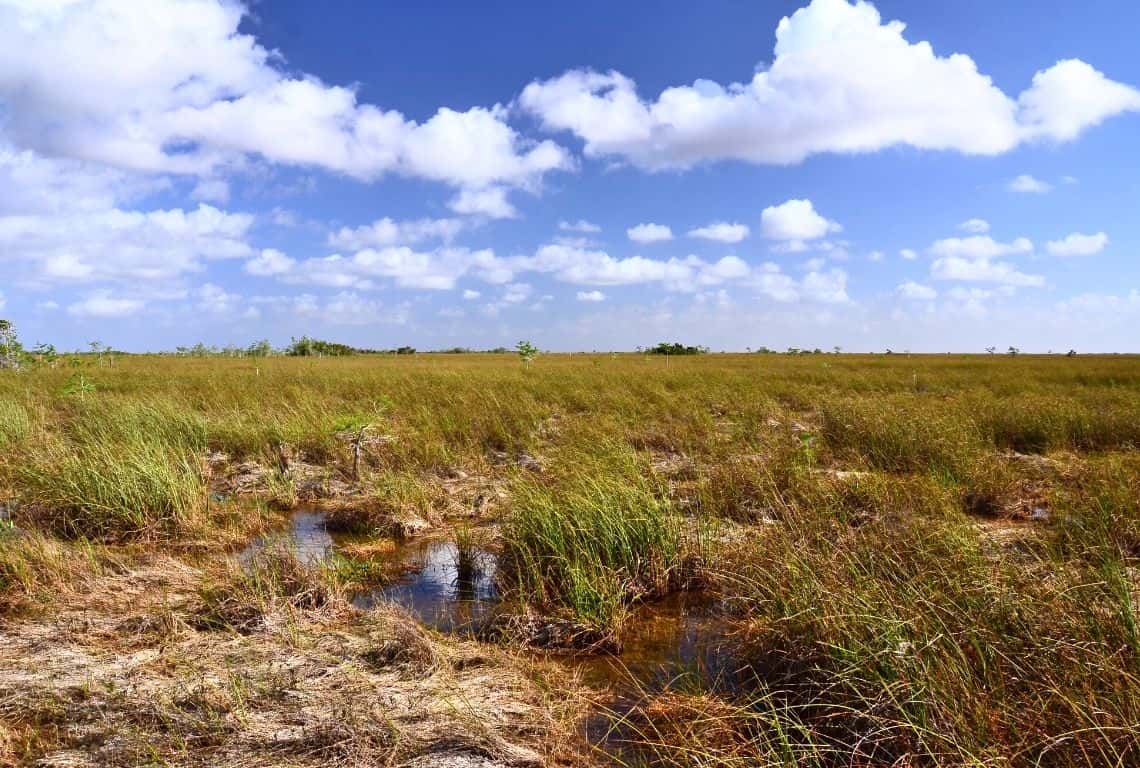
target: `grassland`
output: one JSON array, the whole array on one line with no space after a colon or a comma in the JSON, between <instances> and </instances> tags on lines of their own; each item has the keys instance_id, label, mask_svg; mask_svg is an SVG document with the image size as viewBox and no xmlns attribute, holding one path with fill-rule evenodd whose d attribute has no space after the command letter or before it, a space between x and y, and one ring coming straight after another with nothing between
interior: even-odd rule
<instances>
[{"instance_id":1,"label":"grassland","mask_svg":"<svg viewBox=\"0 0 1140 768\"><path fill-rule=\"evenodd\" d=\"M89 358L82 369L40 367L0 376L0 591L0 763L320 765L335 764L603 764L614 759L589 745L583 724L606 700L549 658L534 628L562 627L558 652L616 651L640 604L679 590L702 590L721 604L734 679L647 689L640 705L622 713L621 731L641 743L638 760L661 765L1123 766L1140 764L1140 364L1134 357L766 355L543 355L527 367L509 355L421 355L325 359ZM397 610L358 611L344 598L353 583L370 578L367 557L313 569L276 550L243 562L232 554L298 505L318 506L365 551L370 541L452 531L464 542L476 529L498 556L503 609L493 643L446 637L425 630Z\"/></svg>"}]
</instances>

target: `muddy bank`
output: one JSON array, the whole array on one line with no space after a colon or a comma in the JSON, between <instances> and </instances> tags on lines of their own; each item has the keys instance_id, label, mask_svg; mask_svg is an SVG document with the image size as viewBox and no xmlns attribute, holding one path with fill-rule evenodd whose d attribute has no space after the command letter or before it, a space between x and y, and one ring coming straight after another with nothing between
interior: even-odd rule
<instances>
[{"instance_id":1,"label":"muddy bank","mask_svg":"<svg viewBox=\"0 0 1140 768\"><path fill-rule=\"evenodd\" d=\"M124 571L95 579L89 590L56 606L49 616L0 622L0 764L103 766L150 764L269 766L273 765L324 766L375 764L526 766L569 760L583 748L572 746L576 703L552 699L532 681L543 675L540 661L525 662L484 644L429 636L401 609L390 604L363 611L336 600L310 610L279 609L251 633L196 629L201 590L220 576L175 559L154 556Z\"/></svg>"}]
</instances>

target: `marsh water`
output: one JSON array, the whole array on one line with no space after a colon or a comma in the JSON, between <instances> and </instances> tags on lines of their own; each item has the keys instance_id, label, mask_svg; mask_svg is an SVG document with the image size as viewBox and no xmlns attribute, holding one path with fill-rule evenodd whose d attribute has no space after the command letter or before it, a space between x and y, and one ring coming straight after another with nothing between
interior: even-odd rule
<instances>
[{"instance_id":1,"label":"marsh water","mask_svg":"<svg viewBox=\"0 0 1140 768\"><path fill-rule=\"evenodd\" d=\"M352 602L359 607L367 608L383 601L395 603L405 608L422 623L443 632L462 634L473 633L494 607L498 597L495 585L496 561L492 553L477 549L467 562L461 564L460 554L454 542L442 539L428 539L408 542L400 545L386 558L396 566L397 578L389 584L355 595Z\"/></svg>"},{"instance_id":2,"label":"marsh water","mask_svg":"<svg viewBox=\"0 0 1140 768\"><path fill-rule=\"evenodd\" d=\"M613 691L612 714L622 715L647 696L670 688L733 689L738 687L738 674L725 648L727 631L722 604L701 592L682 592L636 607L626 623L621 653L563 658L564 663L580 673L587 683ZM382 556L395 576L387 584L352 595L354 605L366 609L386 601L402 606L425 625L442 632L472 636L495 608L499 599L495 584L496 556L480 549L461 568L459 553L453 540L426 537L398 544ZM301 510L292 515L290 527L284 537L302 560L315 565L330 556L337 542L325 527L322 513ZM613 747L621 742L621 730L612 728L608 717L599 717L587 725L591 741ZM252 542L240 556L246 558L273 538L262 537Z\"/></svg>"},{"instance_id":3,"label":"marsh water","mask_svg":"<svg viewBox=\"0 0 1140 768\"><path fill-rule=\"evenodd\" d=\"M335 547L335 542L326 528L324 513L300 510L292 513L288 530L272 532L254 539L238 555L239 560L246 562L259 551L278 542L291 548L301 562L311 565L319 564L326 560Z\"/></svg>"}]
</instances>

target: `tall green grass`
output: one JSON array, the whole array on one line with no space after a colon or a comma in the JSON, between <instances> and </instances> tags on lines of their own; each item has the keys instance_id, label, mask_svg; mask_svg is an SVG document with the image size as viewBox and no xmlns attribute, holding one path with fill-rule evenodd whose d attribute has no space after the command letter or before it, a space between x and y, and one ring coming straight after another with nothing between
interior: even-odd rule
<instances>
[{"instance_id":1,"label":"tall green grass","mask_svg":"<svg viewBox=\"0 0 1140 768\"><path fill-rule=\"evenodd\" d=\"M169 535L199 524L206 497L201 462L206 445L204 424L192 414L181 413L164 404L125 404L88 402L74 414L61 431L37 446L30 457L15 468L15 478L25 503L45 525L67 536L118 538L145 533Z\"/></svg>"},{"instance_id":2,"label":"tall green grass","mask_svg":"<svg viewBox=\"0 0 1140 768\"><path fill-rule=\"evenodd\" d=\"M31 429L31 420L25 407L14 400L0 399L0 449L6 448L22 441L27 437Z\"/></svg>"},{"instance_id":3,"label":"tall green grass","mask_svg":"<svg viewBox=\"0 0 1140 768\"><path fill-rule=\"evenodd\" d=\"M512 488L513 509L502 526L503 555L500 561L501 581L512 596L548 611L562 612L573 619L614 634L619 633L629 602L642 597L659 595L679 586L685 576L686 558L692 554L684 536L681 521L661 494L638 468L635 454L616 449L597 453L567 471L566 475L553 480L521 479Z\"/></svg>"}]
</instances>

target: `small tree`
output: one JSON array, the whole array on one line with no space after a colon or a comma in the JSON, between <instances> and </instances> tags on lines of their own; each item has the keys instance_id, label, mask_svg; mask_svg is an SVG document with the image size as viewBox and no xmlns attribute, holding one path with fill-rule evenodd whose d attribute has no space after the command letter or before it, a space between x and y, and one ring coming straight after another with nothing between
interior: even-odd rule
<instances>
[{"instance_id":1,"label":"small tree","mask_svg":"<svg viewBox=\"0 0 1140 768\"><path fill-rule=\"evenodd\" d=\"M1020 351L1017 347L1011 345L1008 348L1008 354L1011 356L1017 356Z\"/></svg>"},{"instance_id":2,"label":"small tree","mask_svg":"<svg viewBox=\"0 0 1140 768\"><path fill-rule=\"evenodd\" d=\"M997 347L995 346L990 346L985 348L985 350L987 353L992 355L996 353Z\"/></svg>"},{"instance_id":3,"label":"small tree","mask_svg":"<svg viewBox=\"0 0 1140 768\"><path fill-rule=\"evenodd\" d=\"M0 368L10 368L15 369L19 367L23 354L23 349L18 339L15 327L9 320L0 319Z\"/></svg>"},{"instance_id":4,"label":"small tree","mask_svg":"<svg viewBox=\"0 0 1140 768\"><path fill-rule=\"evenodd\" d=\"M37 362L46 364L55 369L58 359L58 353L53 345L46 343L37 343L33 349L33 354Z\"/></svg>"},{"instance_id":5,"label":"small tree","mask_svg":"<svg viewBox=\"0 0 1140 768\"><path fill-rule=\"evenodd\" d=\"M538 350L529 340L522 340L516 346L516 351L525 366L529 367L534 358L538 354Z\"/></svg>"}]
</instances>

